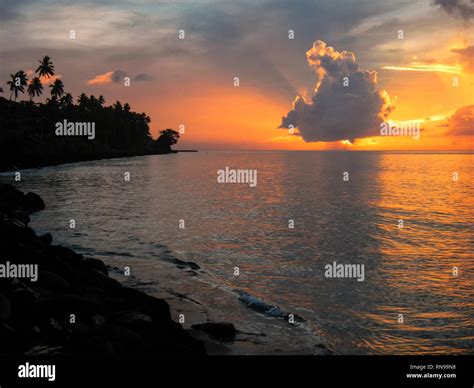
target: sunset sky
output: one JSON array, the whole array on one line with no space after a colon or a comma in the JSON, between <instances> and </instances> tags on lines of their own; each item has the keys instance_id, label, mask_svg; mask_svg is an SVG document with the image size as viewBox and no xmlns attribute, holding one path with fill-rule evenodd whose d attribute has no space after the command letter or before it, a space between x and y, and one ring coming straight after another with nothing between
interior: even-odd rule
<instances>
[{"instance_id":1,"label":"sunset sky","mask_svg":"<svg viewBox=\"0 0 474 388\"><path fill-rule=\"evenodd\" d=\"M2 11L0 15L0 84L7 99L10 95L6 83L11 74L21 69L31 73L37 67L39 58L45 54L51 56L57 74L75 97L82 92L104 96L108 105L118 100L129 103L134 111L145 112L151 117L152 134L156 136L159 130L186 125L178 148L217 149L281 149L300 150L323 149L382 150L474 150L474 4L467 0L359 0L355 1L211 0L139 0L63 1L0 0ZM421 137L379 136L379 114L392 122L417 120L421 127ZM340 80L347 75L351 83L347 89L341 89ZM292 135L286 127L293 120L298 128ZM129 88L122 84L126 75L132 80ZM293 110L293 103L298 95L299 106ZM75 30L76 39L70 39L70 30ZM179 39L179 30L184 30L185 39ZM240 86L234 86L234 77L239 77ZM289 30L294 30L294 39L289 39Z\"/></svg>"}]
</instances>

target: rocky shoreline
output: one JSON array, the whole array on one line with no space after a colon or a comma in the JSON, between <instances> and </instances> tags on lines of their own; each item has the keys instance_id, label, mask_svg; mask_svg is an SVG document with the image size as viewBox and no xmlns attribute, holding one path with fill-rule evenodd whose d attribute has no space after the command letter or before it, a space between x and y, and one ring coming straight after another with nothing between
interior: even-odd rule
<instances>
[{"instance_id":1,"label":"rocky shoreline","mask_svg":"<svg viewBox=\"0 0 474 388\"><path fill-rule=\"evenodd\" d=\"M56 166L66 164L92 161L101 160L145 156L175 154L180 151L162 152L149 152L145 153L127 152L119 152L111 151L104 153L93 153L81 155L68 155L33 158L29 159L25 157L19 162L13 163L9 160L13 159L7 155L4 161L0 157L0 172L17 171L26 169Z\"/></svg>"},{"instance_id":2,"label":"rocky shoreline","mask_svg":"<svg viewBox=\"0 0 474 388\"><path fill-rule=\"evenodd\" d=\"M157 358L191 358L207 356L204 342L195 338L178 323L172 320L168 303L137 290L121 286L119 282L109 277L107 267L101 260L85 257L66 247L52 244L52 236L48 234L40 236L28 226L30 213L44 209L45 204L39 196L32 193L24 194L11 185L0 183L0 358L31 356ZM37 268L37 279L24 277Z\"/></svg>"}]
</instances>

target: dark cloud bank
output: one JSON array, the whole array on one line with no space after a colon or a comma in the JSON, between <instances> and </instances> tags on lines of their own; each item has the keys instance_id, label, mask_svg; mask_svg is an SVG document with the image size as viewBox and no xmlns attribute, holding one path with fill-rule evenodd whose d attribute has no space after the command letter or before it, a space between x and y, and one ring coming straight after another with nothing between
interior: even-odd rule
<instances>
[{"instance_id":1,"label":"dark cloud bank","mask_svg":"<svg viewBox=\"0 0 474 388\"><path fill-rule=\"evenodd\" d=\"M448 13L454 16L463 18L464 20L468 20L474 17L474 0L434 0L434 5L438 6Z\"/></svg>"},{"instance_id":2,"label":"dark cloud bank","mask_svg":"<svg viewBox=\"0 0 474 388\"><path fill-rule=\"evenodd\" d=\"M456 136L474 136L474 105L470 105L457 109L455 113L447 120L447 122L449 129L448 134Z\"/></svg>"}]
</instances>

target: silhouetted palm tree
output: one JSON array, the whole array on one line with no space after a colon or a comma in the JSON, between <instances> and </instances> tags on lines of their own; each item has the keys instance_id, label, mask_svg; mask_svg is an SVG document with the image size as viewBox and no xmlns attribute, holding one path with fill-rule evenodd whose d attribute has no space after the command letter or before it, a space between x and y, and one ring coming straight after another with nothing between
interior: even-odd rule
<instances>
[{"instance_id":1,"label":"silhouetted palm tree","mask_svg":"<svg viewBox=\"0 0 474 388\"><path fill-rule=\"evenodd\" d=\"M78 106L84 109L86 108L89 102L89 99L85 93L81 93L77 100Z\"/></svg>"},{"instance_id":2,"label":"silhouetted palm tree","mask_svg":"<svg viewBox=\"0 0 474 388\"><path fill-rule=\"evenodd\" d=\"M99 101L94 95L90 95L89 100L89 110L95 110L101 107L99 103Z\"/></svg>"},{"instance_id":3,"label":"silhouetted palm tree","mask_svg":"<svg viewBox=\"0 0 474 388\"><path fill-rule=\"evenodd\" d=\"M24 93L25 89L27 85L28 81L26 74L23 70L21 70L14 74L15 75L10 75L11 79L11 80L6 83L9 85L11 91L10 100L11 100L13 93L15 96L15 102L17 98L19 93Z\"/></svg>"},{"instance_id":4,"label":"silhouetted palm tree","mask_svg":"<svg viewBox=\"0 0 474 388\"><path fill-rule=\"evenodd\" d=\"M50 85L51 91L51 96L54 98L52 99L56 99L60 97L64 94L64 86L63 82L59 79L56 79L52 85Z\"/></svg>"},{"instance_id":5,"label":"silhouetted palm tree","mask_svg":"<svg viewBox=\"0 0 474 388\"><path fill-rule=\"evenodd\" d=\"M113 106L114 110L117 112L121 112L123 108L121 103L120 101L116 101L116 102Z\"/></svg>"},{"instance_id":6,"label":"silhouetted palm tree","mask_svg":"<svg viewBox=\"0 0 474 388\"><path fill-rule=\"evenodd\" d=\"M46 55L45 55L42 60L39 60L40 64L36 70L35 72L39 74L40 77L45 76L49 78L55 74L55 69L50 57Z\"/></svg>"},{"instance_id":7,"label":"silhouetted palm tree","mask_svg":"<svg viewBox=\"0 0 474 388\"><path fill-rule=\"evenodd\" d=\"M39 96L41 95L43 91L43 87L39 77L34 77L30 82L30 83L27 90L31 101L35 96Z\"/></svg>"},{"instance_id":8,"label":"silhouetted palm tree","mask_svg":"<svg viewBox=\"0 0 474 388\"><path fill-rule=\"evenodd\" d=\"M101 155L110 152L135 152L140 154L154 152L162 153L171 151L171 145L177 142L179 135L176 131L170 130L163 131L159 139L154 141L151 136L149 127L150 119L145 113L138 113L133 111L128 103L123 104L119 101L112 105L105 106L105 96L96 97L92 95L88 96L83 93L78 97L76 106L73 97L70 93L65 93L63 81L55 76L55 69L50 57L45 55L42 59L31 80L28 80L27 74L21 70L11 75L6 88L0 87L0 93L8 88L11 92L10 101L14 95L16 101L20 93L29 93L30 103L7 101L0 97L0 110L4 121L3 114L7 115L7 121L14 124L6 130L13 132L18 128L28 128L30 131L23 131L28 138L21 145L18 160L31 151L31 140L38 141L37 156L49 152L54 149L61 153L64 147L63 154L69 158L69 153L76 154L81 158L90 151L82 151L82 144L77 143L78 147L68 143L64 148L65 143L59 138L48 137L48 142L43 142L43 129L60 118L71 120L86 118L100 123L103 130L96 140L97 150ZM34 98L41 96L45 90L42 81L43 77L49 78L48 84L51 98L46 98L44 103L33 104ZM17 125L19 112L29 119ZM0 157L3 149L8 150L9 145L5 145L2 137ZM38 137L36 131L39 127L41 131ZM10 137L16 140L16 135ZM49 145L50 139L54 145Z\"/></svg>"},{"instance_id":9,"label":"silhouetted palm tree","mask_svg":"<svg viewBox=\"0 0 474 388\"><path fill-rule=\"evenodd\" d=\"M73 97L70 93L66 93L63 97L61 97L60 101L61 105L65 107L69 107L73 105Z\"/></svg>"}]
</instances>

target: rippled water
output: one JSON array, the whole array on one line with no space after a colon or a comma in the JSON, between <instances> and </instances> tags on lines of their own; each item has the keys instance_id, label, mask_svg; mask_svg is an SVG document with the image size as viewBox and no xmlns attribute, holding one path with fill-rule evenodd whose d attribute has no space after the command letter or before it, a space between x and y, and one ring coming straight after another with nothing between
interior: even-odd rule
<instances>
[{"instance_id":1,"label":"rippled water","mask_svg":"<svg viewBox=\"0 0 474 388\"><path fill-rule=\"evenodd\" d=\"M473 253L474 239L474 154L459 154L312 152L200 152L182 154L95 161L25 171L19 188L37 192L45 199L48 208L34 217L33 226L39 230L52 232L57 242L101 258L118 267L131 266L134 280L150 293L179 292L205 308L207 316L232 321L243 331L269 335L257 336L248 352L311 352L315 343L307 333L320 331L334 353L355 354L474 353ZM245 292L253 298L303 318L307 325L305 332L275 317L251 310L238 300L239 292ZM227 167L258 170L258 186L253 188L243 184L217 184L217 170ZM365 280L325 278L324 265L334 262L365 264ZM171 263L175 259L195 262L202 268L198 271L180 270ZM4 173L0 180L12 182L11 174ZM70 218L76 219L77 229L69 229ZM131 182L124 182L124 172L131 172ZM344 171L349 172L349 181L342 180ZM294 229L287 228L289 219L294 220ZM179 220L185 220L185 229L179 229ZM234 267L240 267L240 276L234 276ZM453 276L453 267L459 267L459 276ZM459 181L453 181L452 173L459 173ZM403 228L398 227L398 220L403 220Z\"/></svg>"}]
</instances>

